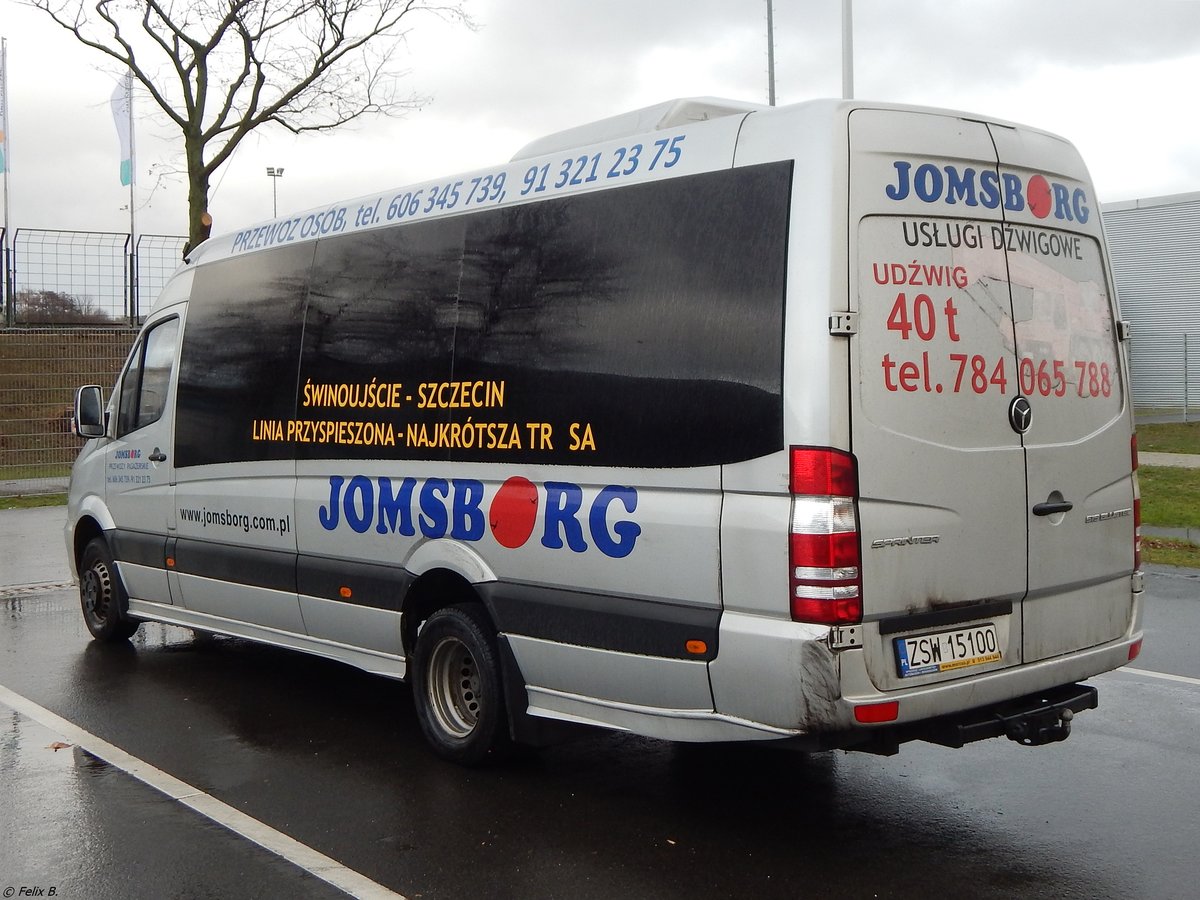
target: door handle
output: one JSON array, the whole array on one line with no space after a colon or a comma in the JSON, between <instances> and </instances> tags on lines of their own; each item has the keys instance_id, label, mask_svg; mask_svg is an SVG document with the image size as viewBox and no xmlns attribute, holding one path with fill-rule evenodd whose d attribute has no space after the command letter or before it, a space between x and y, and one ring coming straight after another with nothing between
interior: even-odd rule
<instances>
[{"instance_id":1,"label":"door handle","mask_svg":"<svg viewBox=\"0 0 1200 900\"><path fill-rule=\"evenodd\" d=\"M1048 501L1037 504L1032 508L1033 514L1037 516L1048 516L1056 514L1069 512L1073 507L1073 503L1064 500L1062 501Z\"/></svg>"},{"instance_id":2,"label":"door handle","mask_svg":"<svg viewBox=\"0 0 1200 900\"><path fill-rule=\"evenodd\" d=\"M157 446L154 449L148 457L149 460L153 462L162 462L166 461L167 457Z\"/></svg>"}]
</instances>

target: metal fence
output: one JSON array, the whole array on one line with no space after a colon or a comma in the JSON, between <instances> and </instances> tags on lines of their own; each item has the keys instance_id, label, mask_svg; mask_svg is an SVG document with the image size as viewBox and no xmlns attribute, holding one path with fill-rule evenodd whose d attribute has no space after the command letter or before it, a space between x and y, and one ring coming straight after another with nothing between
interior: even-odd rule
<instances>
[{"instance_id":1,"label":"metal fence","mask_svg":"<svg viewBox=\"0 0 1200 900\"><path fill-rule=\"evenodd\" d=\"M0 229L0 247L5 248L0 264L0 345L0 495L63 491L72 463L82 442L72 433L70 420L74 391L80 385L94 382L110 389L134 339L136 328L169 276L179 265L185 237L141 234L132 249L128 234L21 228L6 234Z\"/></svg>"},{"instance_id":2,"label":"metal fence","mask_svg":"<svg viewBox=\"0 0 1200 900\"><path fill-rule=\"evenodd\" d=\"M1130 359L1134 406L1140 421L1171 421L1194 422L1200 420L1200 333L1187 333L1156 331L1140 328L1135 324L1132 337Z\"/></svg>"},{"instance_id":3,"label":"metal fence","mask_svg":"<svg viewBox=\"0 0 1200 900\"><path fill-rule=\"evenodd\" d=\"M182 251L186 241L186 237L154 234L143 234L138 236L136 247L136 277L133 286L135 321L140 321L157 298L166 282L182 261Z\"/></svg>"},{"instance_id":4,"label":"metal fence","mask_svg":"<svg viewBox=\"0 0 1200 900\"><path fill-rule=\"evenodd\" d=\"M12 284L9 291L11 308L10 323L63 321L73 314L90 321L132 321L133 314L128 264L129 235L113 233L57 231L34 229L16 229L13 238Z\"/></svg>"},{"instance_id":5,"label":"metal fence","mask_svg":"<svg viewBox=\"0 0 1200 900\"><path fill-rule=\"evenodd\" d=\"M6 261L3 289L5 312L4 321L8 326L26 324L136 324L144 315L170 274L179 266L185 237L162 235L140 235L131 255L129 234L119 233L68 231L21 228L12 233L12 244Z\"/></svg>"},{"instance_id":6,"label":"metal fence","mask_svg":"<svg viewBox=\"0 0 1200 900\"><path fill-rule=\"evenodd\" d=\"M104 384L106 393L113 384L137 332L129 326L117 328L22 328L0 330L0 495L43 493L65 490L71 465L83 442L71 430L71 419L74 391L80 385L92 383Z\"/></svg>"}]
</instances>

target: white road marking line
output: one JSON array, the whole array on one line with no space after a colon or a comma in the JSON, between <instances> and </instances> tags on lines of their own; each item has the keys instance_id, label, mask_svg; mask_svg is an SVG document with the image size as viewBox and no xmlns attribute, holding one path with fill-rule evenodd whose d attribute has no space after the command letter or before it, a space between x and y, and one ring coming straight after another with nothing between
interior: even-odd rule
<instances>
[{"instance_id":1,"label":"white road marking line","mask_svg":"<svg viewBox=\"0 0 1200 900\"><path fill-rule=\"evenodd\" d=\"M1196 678L1135 668L1126 666L1116 670L1116 672L1139 675L1164 680L1188 684L1194 686L1200 687L1200 678Z\"/></svg>"},{"instance_id":2,"label":"white road marking line","mask_svg":"<svg viewBox=\"0 0 1200 900\"><path fill-rule=\"evenodd\" d=\"M0 702L55 732L67 742L76 745L225 828L271 852L320 879L354 897L366 900L406 900L403 896L282 833L92 734L0 684Z\"/></svg>"}]
</instances>

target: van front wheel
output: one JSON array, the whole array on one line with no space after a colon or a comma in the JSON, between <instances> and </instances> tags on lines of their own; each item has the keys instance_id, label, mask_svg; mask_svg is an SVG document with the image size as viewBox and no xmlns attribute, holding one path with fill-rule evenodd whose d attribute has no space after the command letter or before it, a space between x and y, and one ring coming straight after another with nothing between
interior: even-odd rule
<instances>
[{"instance_id":1,"label":"van front wheel","mask_svg":"<svg viewBox=\"0 0 1200 900\"><path fill-rule=\"evenodd\" d=\"M127 597L106 542L101 538L95 538L87 544L80 560L80 595L83 614L86 626L95 639L102 642L114 642L128 639L137 629L140 623L126 618Z\"/></svg>"},{"instance_id":2,"label":"van front wheel","mask_svg":"<svg viewBox=\"0 0 1200 900\"><path fill-rule=\"evenodd\" d=\"M446 607L432 614L421 629L416 643L413 679L414 700L419 722L425 737L437 755L460 764L476 765L508 745L508 735L501 676L493 635L481 609L470 605Z\"/></svg>"}]
</instances>

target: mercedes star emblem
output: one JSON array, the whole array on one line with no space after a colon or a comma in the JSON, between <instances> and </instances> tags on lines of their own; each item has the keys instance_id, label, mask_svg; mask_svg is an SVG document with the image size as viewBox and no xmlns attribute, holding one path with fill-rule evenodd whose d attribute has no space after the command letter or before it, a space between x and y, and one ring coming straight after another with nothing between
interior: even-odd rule
<instances>
[{"instance_id":1,"label":"mercedes star emblem","mask_svg":"<svg viewBox=\"0 0 1200 900\"><path fill-rule=\"evenodd\" d=\"M1022 434L1026 433L1030 426L1032 417L1032 408L1026 397L1018 396L1011 403L1009 409L1009 418L1011 426L1015 432Z\"/></svg>"}]
</instances>

